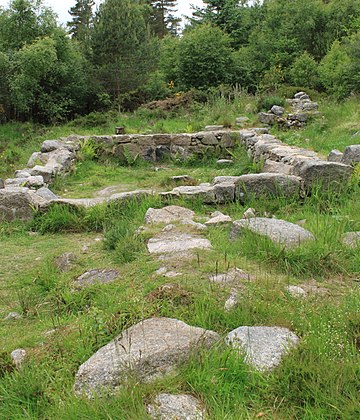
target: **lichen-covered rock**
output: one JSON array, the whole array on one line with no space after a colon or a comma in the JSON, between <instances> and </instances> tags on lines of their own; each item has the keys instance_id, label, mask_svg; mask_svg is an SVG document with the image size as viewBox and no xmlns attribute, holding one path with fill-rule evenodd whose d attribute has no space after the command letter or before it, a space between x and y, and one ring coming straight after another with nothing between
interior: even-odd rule
<instances>
[{"instance_id":1,"label":"lichen-covered rock","mask_svg":"<svg viewBox=\"0 0 360 420\"><path fill-rule=\"evenodd\" d=\"M195 217L195 213L191 210L180 206L171 205L171 206L164 207L159 209L149 208L145 215L145 223L150 224L167 223L165 224L171 223L177 221L191 220Z\"/></svg>"},{"instance_id":2,"label":"lichen-covered rock","mask_svg":"<svg viewBox=\"0 0 360 420\"><path fill-rule=\"evenodd\" d=\"M180 394L176 395L164 393L156 396L152 404L147 406L147 410L151 418L158 420L200 420L205 418L205 410L202 403L198 399L193 396L185 394Z\"/></svg>"},{"instance_id":3,"label":"lichen-covered rock","mask_svg":"<svg viewBox=\"0 0 360 420\"><path fill-rule=\"evenodd\" d=\"M147 247L150 254L172 254L185 252L190 251L196 249L213 249L209 240L198 235L189 234L173 232L162 232L155 237L151 238L148 242Z\"/></svg>"},{"instance_id":4,"label":"lichen-covered rock","mask_svg":"<svg viewBox=\"0 0 360 420\"><path fill-rule=\"evenodd\" d=\"M242 326L230 332L227 336L227 341L231 346L245 353L245 361L258 370L263 371L267 371L272 369L279 365L284 355L289 353L290 349L296 347L299 342L299 337L288 329L279 327L255 326L256 327Z\"/></svg>"},{"instance_id":5,"label":"lichen-covered rock","mask_svg":"<svg viewBox=\"0 0 360 420\"><path fill-rule=\"evenodd\" d=\"M360 163L360 144L356 144L358 145L352 145L348 146L345 148L343 156L341 160L342 163L349 165Z\"/></svg>"},{"instance_id":6,"label":"lichen-covered rock","mask_svg":"<svg viewBox=\"0 0 360 420\"><path fill-rule=\"evenodd\" d=\"M131 377L135 377L141 381L148 382L173 371L178 365L188 359L192 353L200 348L208 348L219 339L219 335L212 331L190 326L176 319L166 318L152 318L140 322L124 331L117 337L105 346L100 349L89 359L81 365L76 375L74 389L77 395L86 394L89 398L95 393L103 391L111 393L115 391Z\"/></svg>"},{"instance_id":7,"label":"lichen-covered rock","mask_svg":"<svg viewBox=\"0 0 360 420\"><path fill-rule=\"evenodd\" d=\"M287 248L292 248L301 245L303 242L315 240L314 236L307 230L295 224L283 220L270 218L251 218L247 220L244 219L233 222L233 226L230 234L231 238L235 238L242 233L243 230L249 230L259 235L268 237L270 240Z\"/></svg>"},{"instance_id":8,"label":"lichen-covered rock","mask_svg":"<svg viewBox=\"0 0 360 420\"><path fill-rule=\"evenodd\" d=\"M73 286L78 289L81 289L96 284L107 284L112 282L118 278L119 274L118 270L110 269L92 269L94 270L87 271L80 276L73 282Z\"/></svg>"},{"instance_id":9,"label":"lichen-covered rock","mask_svg":"<svg viewBox=\"0 0 360 420\"><path fill-rule=\"evenodd\" d=\"M343 156L343 152L342 154L339 150L333 149L335 150L331 150L328 156L327 160L330 162L336 162L341 163Z\"/></svg>"}]
</instances>

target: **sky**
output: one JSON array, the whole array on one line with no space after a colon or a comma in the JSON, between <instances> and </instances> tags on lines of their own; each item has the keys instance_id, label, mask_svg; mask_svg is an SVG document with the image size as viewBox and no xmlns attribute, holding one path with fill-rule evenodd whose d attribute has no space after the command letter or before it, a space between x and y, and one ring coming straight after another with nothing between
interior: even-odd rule
<instances>
[{"instance_id":1,"label":"sky","mask_svg":"<svg viewBox=\"0 0 360 420\"><path fill-rule=\"evenodd\" d=\"M55 11L58 16L61 23L65 23L70 20L70 16L67 11L76 4L76 0L46 0L44 3L49 6ZM177 15L180 16L184 15L191 16L191 5L198 6L203 5L202 0L192 0L188 2L180 0L178 2L178 10ZM9 3L9 0L0 0L0 6L4 6L7 7ZM101 1L97 0L95 4L99 4Z\"/></svg>"}]
</instances>

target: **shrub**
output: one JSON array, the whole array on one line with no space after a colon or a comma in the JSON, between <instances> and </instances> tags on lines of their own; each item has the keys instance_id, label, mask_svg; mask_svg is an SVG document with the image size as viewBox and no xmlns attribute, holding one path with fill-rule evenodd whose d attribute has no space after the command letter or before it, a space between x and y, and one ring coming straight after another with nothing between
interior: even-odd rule
<instances>
[{"instance_id":1,"label":"shrub","mask_svg":"<svg viewBox=\"0 0 360 420\"><path fill-rule=\"evenodd\" d=\"M285 99L279 96L267 96L265 97L260 97L257 106L258 111L266 111L270 110L272 106L276 105L279 106L284 106L285 104Z\"/></svg>"},{"instance_id":2,"label":"shrub","mask_svg":"<svg viewBox=\"0 0 360 420\"><path fill-rule=\"evenodd\" d=\"M294 62L290 70L291 77L294 84L312 88L317 88L320 82L319 77L318 65L314 58L309 54L309 53L305 52L297 58Z\"/></svg>"}]
</instances>

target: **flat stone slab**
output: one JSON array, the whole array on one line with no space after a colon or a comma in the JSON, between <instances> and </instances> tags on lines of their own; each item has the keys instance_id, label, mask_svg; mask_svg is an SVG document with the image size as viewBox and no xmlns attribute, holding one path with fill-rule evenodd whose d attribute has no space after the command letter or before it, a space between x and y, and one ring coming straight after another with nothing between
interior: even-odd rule
<instances>
[{"instance_id":1,"label":"flat stone slab","mask_svg":"<svg viewBox=\"0 0 360 420\"><path fill-rule=\"evenodd\" d=\"M280 327L254 326L256 327L242 326L230 332L227 336L226 340L231 346L240 350L245 353L245 361L258 370L263 371L271 370L279 365L283 356L299 343L299 337L288 329Z\"/></svg>"},{"instance_id":2,"label":"flat stone slab","mask_svg":"<svg viewBox=\"0 0 360 420\"><path fill-rule=\"evenodd\" d=\"M209 280L214 283L224 286L238 284L244 283L242 282L246 281L251 281L255 279L255 277L246 272L245 271L238 268L234 268L229 270L229 271L225 273L215 274L209 276Z\"/></svg>"},{"instance_id":3,"label":"flat stone slab","mask_svg":"<svg viewBox=\"0 0 360 420\"><path fill-rule=\"evenodd\" d=\"M74 389L75 393L79 395L84 394L89 397L103 390L111 393L115 391L131 377L144 382L148 382L171 372L180 364L188 359L192 353L200 348L208 348L219 340L219 335L212 331L190 326L180 320L168 318L149 318L127 329L105 346L101 348L89 359L81 365L76 375Z\"/></svg>"},{"instance_id":4,"label":"flat stone slab","mask_svg":"<svg viewBox=\"0 0 360 420\"><path fill-rule=\"evenodd\" d=\"M78 289L87 287L96 284L105 284L113 282L119 276L119 272L116 270L110 269L94 269L84 273L80 276L73 282L73 286Z\"/></svg>"},{"instance_id":5,"label":"flat stone slab","mask_svg":"<svg viewBox=\"0 0 360 420\"><path fill-rule=\"evenodd\" d=\"M152 404L147 406L147 411L151 418L159 420L200 420L205 418L205 410L203 404L198 399L191 395L183 394L174 395L172 394L163 393L156 396Z\"/></svg>"},{"instance_id":6,"label":"flat stone slab","mask_svg":"<svg viewBox=\"0 0 360 420\"><path fill-rule=\"evenodd\" d=\"M164 254L183 253L195 249L213 249L209 240L200 236L196 235L182 233L170 232L163 232L156 237L152 238L148 241L147 247L150 254Z\"/></svg>"},{"instance_id":7,"label":"flat stone slab","mask_svg":"<svg viewBox=\"0 0 360 420\"><path fill-rule=\"evenodd\" d=\"M159 209L149 208L145 215L145 223L150 224L167 223L165 224L171 223L177 221L186 221L191 220L195 217L195 213L191 210L183 207L173 205L169 206Z\"/></svg>"},{"instance_id":8,"label":"flat stone slab","mask_svg":"<svg viewBox=\"0 0 360 420\"><path fill-rule=\"evenodd\" d=\"M270 240L287 248L292 248L300 245L304 242L312 240L315 240L314 236L307 230L295 224L283 220L270 218L263 218L257 217L245 220L244 219L233 222L233 226L230 235L234 239L245 229L247 229L262 236L267 236Z\"/></svg>"},{"instance_id":9,"label":"flat stone slab","mask_svg":"<svg viewBox=\"0 0 360 420\"><path fill-rule=\"evenodd\" d=\"M216 202L214 187L209 185L200 185L198 186L183 186L175 187L171 192L171 194L191 199L195 199L199 198L205 203L212 203Z\"/></svg>"}]
</instances>

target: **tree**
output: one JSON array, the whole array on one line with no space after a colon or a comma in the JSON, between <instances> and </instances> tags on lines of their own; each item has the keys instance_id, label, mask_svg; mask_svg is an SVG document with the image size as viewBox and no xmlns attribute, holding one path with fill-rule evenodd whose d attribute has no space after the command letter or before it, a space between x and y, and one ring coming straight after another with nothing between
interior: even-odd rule
<instances>
[{"instance_id":1,"label":"tree","mask_svg":"<svg viewBox=\"0 0 360 420\"><path fill-rule=\"evenodd\" d=\"M155 34L161 38L169 34L176 35L178 31L179 24L181 19L175 16L177 1L175 0L149 0L149 4L151 8L150 24Z\"/></svg>"},{"instance_id":2,"label":"tree","mask_svg":"<svg viewBox=\"0 0 360 420\"><path fill-rule=\"evenodd\" d=\"M312 56L309 53L305 52L298 57L297 57L292 66L290 70L292 81L294 85L304 87L308 87L314 89L319 88L319 83L318 64Z\"/></svg>"},{"instance_id":3,"label":"tree","mask_svg":"<svg viewBox=\"0 0 360 420\"><path fill-rule=\"evenodd\" d=\"M82 45L84 49L88 52L90 41L90 34L91 28L93 21L93 14L92 9L95 4L95 0L78 0L73 8L71 6L69 13L72 17L71 21L66 24L69 28L69 32L75 40L76 39Z\"/></svg>"},{"instance_id":4,"label":"tree","mask_svg":"<svg viewBox=\"0 0 360 420\"><path fill-rule=\"evenodd\" d=\"M106 0L100 6L99 11L95 16L92 40L93 62L97 69L97 76L105 91L111 95L112 99L117 99L123 93L135 89L146 81L147 77L156 66L158 53L158 46L156 41L151 38L149 29L146 23L146 11L142 4L129 0Z\"/></svg>"}]
</instances>

